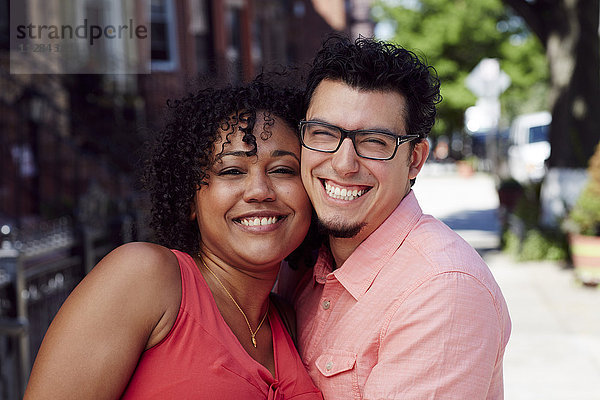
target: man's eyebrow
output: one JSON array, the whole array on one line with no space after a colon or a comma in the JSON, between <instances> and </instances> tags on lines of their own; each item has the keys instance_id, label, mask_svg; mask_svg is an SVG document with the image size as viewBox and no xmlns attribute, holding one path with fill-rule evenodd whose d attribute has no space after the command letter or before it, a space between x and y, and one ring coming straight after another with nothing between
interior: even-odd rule
<instances>
[{"instance_id":1,"label":"man's eyebrow","mask_svg":"<svg viewBox=\"0 0 600 400\"><path fill-rule=\"evenodd\" d=\"M392 135L397 135L398 133L391 130L387 128L383 128L374 127L370 128L351 130L347 130L351 132L360 131L371 131L385 133ZM317 117L315 117L310 120L311 121L319 122L327 124L332 125L339 128L338 126L322 119Z\"/></svg>"}]
</instances>

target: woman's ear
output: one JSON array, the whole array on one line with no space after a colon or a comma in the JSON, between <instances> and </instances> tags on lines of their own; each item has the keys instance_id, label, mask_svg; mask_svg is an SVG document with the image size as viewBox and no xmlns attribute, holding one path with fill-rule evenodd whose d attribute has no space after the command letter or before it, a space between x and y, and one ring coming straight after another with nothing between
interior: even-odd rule
<instances>
[{"instance_id":1,"label":"woman's ear","mask_svg":"<svg viewBox=\"0 0 600 400\"><path fill-rule=\"evenodd\" d=\"M197 219L197 213L196 198L197 190L196 193L193 197L190 206L190 218L189 216L190 221L193 221Z\"/></svg>"},{"instance_id":2,"label":"woman's ear","mask_svg":"<svg viewBox=\"0 0 600 400\"><path fill-rule=\"evenodd\" d=\"M415 179L419 173L428 157L429 153L429 141L426 139L422 139L417 143L412 151L411 158L409 166L409 179Z\"/></svg>"}]
</instances>

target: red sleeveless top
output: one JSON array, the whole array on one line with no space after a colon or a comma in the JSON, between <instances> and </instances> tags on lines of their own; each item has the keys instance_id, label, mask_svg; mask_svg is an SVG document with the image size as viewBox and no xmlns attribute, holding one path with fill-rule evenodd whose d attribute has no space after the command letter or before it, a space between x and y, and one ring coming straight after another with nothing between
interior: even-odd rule
<instances>
[{"instance_id":1,"label":"red sleeveless top","mask_svg":"<svg viewBox=\"0 0 600 400\"><path fill-rule=\"evenodd\" d=\"M268 318L272 331L275 367L275 377L262 365L255 360L245 351L220 314L210 290L192 258L188 254L173 250L179 262L182 282L182 298L178 316L169 334L157 345L142 353L137 367L123 395L122 399L237 399L299 399L323 399L308 375L290 337L274 307L270 307Z\"/></svg>"}]
</instances>

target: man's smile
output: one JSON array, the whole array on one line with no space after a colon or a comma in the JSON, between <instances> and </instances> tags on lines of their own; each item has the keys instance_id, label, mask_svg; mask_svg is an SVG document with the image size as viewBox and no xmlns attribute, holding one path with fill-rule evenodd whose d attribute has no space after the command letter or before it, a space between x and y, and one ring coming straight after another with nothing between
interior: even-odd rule
<instances>
[{"instance_id":1,"label":"man's smile","mask_svg":"<svg viewBox=\"0 0 600 400\"><path fill-rule=\"evenodd\" d=\"M330 181L323 180L323 185L328 196L335 199L340 200L351 201L357 199L365 193L370 190L370 187L364 187L358 188L355 186L344 187L338 184L335 184Z\"/></svg>"}]
</instances>

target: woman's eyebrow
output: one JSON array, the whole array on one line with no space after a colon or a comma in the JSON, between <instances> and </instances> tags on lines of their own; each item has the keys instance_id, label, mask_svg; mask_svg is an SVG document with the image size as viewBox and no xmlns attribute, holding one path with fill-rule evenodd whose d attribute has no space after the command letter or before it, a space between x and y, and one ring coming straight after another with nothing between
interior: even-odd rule
<instances>
[{"instance_id":1,"label":"woman's eyebrow","mask_svg":"<svg viewBox=\"0 0 600 400\"><path fill-rule=\"evenodd\" d=\"M298 157L295 153L289 151L283 150L273 150L271 153L271 157L278 157L291 156L297 160L299 163L300 161ZM232 151L230 152L226 152L221 154L218 158L221 159L226 156L241 157L249 157L250 155L245 151Z\"/></svg>"},{"instance_id":2,"label":"woman's eyebrow","mask_svg":"<svg viewBox=\"0 0 600 400\"><path fill-rule=\"evenodd\" d=\"M245 151L234 151L230 152L225 152L220 154L218 158L222 158L226 156L245 157L249 156L247 155L249 154Z\"/></svg>"},{"instance_id":3,"label":"woman's eyebrow","mask_svg":"<svg viewBox=\"0 0 600 400\"><path fill-rule=\"evenodd\" d=\"M295 158L299 163L300 161L298 157L295 153L289 151L281 150L275 150L271 152L271 156L274 157L293 156L291 157Z\"/></svg>"}]
</instances>

